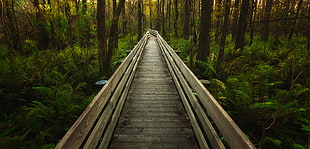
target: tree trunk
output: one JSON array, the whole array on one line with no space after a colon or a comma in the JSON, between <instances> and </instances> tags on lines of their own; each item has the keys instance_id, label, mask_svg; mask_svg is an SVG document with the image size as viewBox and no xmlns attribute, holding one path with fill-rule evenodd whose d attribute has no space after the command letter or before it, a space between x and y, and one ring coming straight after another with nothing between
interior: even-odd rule
<instances>
[{"instance_id":1,"label":"tree trunk","mask_svg":"<svg viewBox=\"0 0 310 149\"><path fill-rule=\"evenodd\" d=\"M261 34L262 38L264 41L268 41L269 31L269 21L271 14L272 7L273 3L273 0L266 0L265 8L264 13L263 21L264 21Z\"/></svg>"},{"instance_id":2,"label":"tree trunk","mask_svg":"<svg viewBox=\"0 0 310 149\"><path fill-rule=\"evenodd\" d=\"M108 56L107 58L108 53L108 50L106 45L105 30L106 32L105 19L105 0L98 0L97 5L97 29L98 47L98 56L100 72L100 76L107 76L108 78L110 71L110 62Z\"/></svg>"},{"instance_id":3,"label":"tree trunk","mask_svg":"<svg viewBox=\"0 0 310 149\"><path fill-rule=\"evenodd\" d=\"M210 39L211 21L211 16L213 4L213 0L202 0L201 15L200 20L200 30L199 43L197 59L201 61L204 61L210 54Z\"/></svg>"},{"instance_id":4,"label":"tree trunk","mask_svg":"<svg viewBox=\"0 0 310 149\"><path fill-rule=\"evenodd\" d=\"M239 6L240 0L235 0L234 3L233 13L232 16L233 14L232 23L232 39L235 40L235 37L237 33L238 19L239 19L238 15L239 17Z\"/></svg>"},{"instance_id":5,"label":"tree trunk","mask_svg":"<svg viewBox=\"0 0 310 149\"><path fill-rule=\"evenodd\" d=\"M184 20L183 35L184 39L188 39L189 38L190 22L190 0L185 0L184 5L185 5L184 8L185 9L184 16Z\"/></svg>"},{"instance_id":6,"label":"tree trunk","mask_svg":"<svg viewBox=\"0 0 310 149\"><path fill-rule=\"evenodd\" d=\"M152 5L151 0L147 1L149 2L149 8L150 12L149 16L150 24L150 28L153 29L153 23L152 16L153 12L152 14L153 9L152 11Z\"/></svg>"},{"instance_id":7,"label":"tree trunk","mask_svg":"<svg viewBox=\"0 0 310 149\"><path fill-rule=\"evenodd\" d=\"M161 31L163 36L165 36L165 0L161 0Z\"/></svg>"},{"instance_id":8,"label":"tree trunk","mask_svg":"<svg viewBox=\"0 0 310 149\"><path fill-rule=\"evenodd\" d=\"M215 8L216 10L216 29L215 27L216 31L214 32L219 33L221 29L222 19L223 18L222 13L223 15L222 10L223 6L222 5L223 1L221 0L217 0ZM220 33L219 35L215 37L215 41L218 43L220 43Z\"/></svg>"},{"instance_id":9,"label":"tree trunk","mask_svg":"<svg viewBox=\"0 0 310 149\"><path fill-rule=\"evenodd\" d=\"M171 20L170 22L171 18L170 19L171 15L171 0L168 0L167 3L167 17L166 18L168 22L167 33L167 38L168 42L170 39L171 25Z\"/></svg>"},{"instance_id":10,"label":"tree trunk","mask_svg":"<svg viewBox=\"0 0 310 149\"><path fill-rule=\"evenodd\" d=\"M161 29L161 14L160 16L161 10L161 9L160 5L161 7L160 3L161 5L160 0L158 0L157 3L157 21L156 28L159 32Z\"/></svg>"},{"instance_id":11,"label":"tree trunk","mask_svg":"<svg viewBox=\"0 0 310 149\"><path fill-rule=\"evenodd\" d=\"M227 24L229 24L229 20L230 6L231 0L225 0L225 9L224 18L224 22L222 26L222 34L220 43L220 47L218 57L216 68L217 72L220 72L221 71L221 67L224 60L224 52L226 41L226 37L228 30L229 25Z\"/></svg>"},{"instance_id":12,"label":"tree trunk","mask_svg":"<svg viewBox=\"0 0 310 149\"><path fill-rule=\"evenodd\" d=\"M291 40L294 32L295 32L296 25L297 23L297 19L299 15L299 12L301 8L303 1L304 0L299 0L299 1L296 12L294 21L292 27L290 34L289 32L288 40Z\"/></svg>"},{"instance_id":13,"label":"tree trunk","mask_svg":"<svg viewBox=\"0 0 310 149\"><path fill-rule=\"evenodd\" d=\"M245 35L247 28L246 30L247 26L247 18L249 6L249 0L242 0L242 4L240 14L238 25L236 36L235 43L235 48L233 49L237 50L238 49L243 50L243 49L245 45Z\"/></svg>"},{"instance_id":14,"label":"tree trunk","mask_svg":"<svg viewBox=\"0 0 310 149\"><path fill-rule=\"evenodd\" d=\"M39 0L34 0L33 3L36 9L37 9L36 12L37 26L39 31L38 46L40 50L46 49L48 47L49 41L50 40L49 37L48 31L46 29L45 24L46 26L46 21L42 13L43 9L42 11L40 7L39 4Z\"/></svg>"},{"instance_id":15,"label":"tree trunk","mask_svg":"<svg viewBox=\"0 0 310 149\"><path fill-rule=\"evenodd\" d=\"M175 37L178 37L178 19L179 15L178 8L178 0L174 0L174 8L175 12L174 27Z\"/></svg>"},{"instance_id":16,"label":"tree trunk","mask_svg":"<svg viewBox=\"0 0 310 149\"><path fill-rule=\"evenodd\" d=\"M125 0L120 0L117 6L117 4L113 4L113 6L116 6L118 7L117 8L113 8L113 12L114 12L112 19L112 23L110 29L110 35L108 47L109 50L108 55L110 59L112 56L113 49L118 47L118 34L119 36L118 27L119 17L123 8L125 4ZM115 2L117 1L112 1Z\"/></svg>"},{"instance_id":17,"label":"tree trunk","mask_svg":"<svg viewBox=\"0 0 310 149\"><path fill-rule=\"evenodd\" d=\"M87 0L82 0L82 14L85 15L87 10Z\"/></svg>"},{"instance_id":18,"label":"tree trunk","mask_svg":"<svg viewBox=\"0 0 310 149\"><path fill-rule=\"evenodd\" d=\"M140 40L142 36L142 0L139 0L138 3L138 40Z\"/></svg>"},{"instance_id":19,"label":"tree trunk","mask_svg":"<svg viewBox=\"0 0 310 149\"><path fill-rule=\"evenodd\" d=\"M252 0L252 6L250 16L250 41L249 45L252 45L254 37L255 23L252 23L255 21L256 17L257 1L259 0Z\"/></svg>"},{"instance_id":20,"label":"tree trunk","mask_svg":"<svg viewBox=\"0 0 310 149\"><path fill-rule=\"evenodd\" d=\"M15 10L15 5L14 0L10 1L6 0L8 1L1 2L2 4L2 8L1 8L3 12L2 13L1 19L2 27L4 31L6 39L10 48L10 53L12 52L11 49L13 49L22 53L23 53L23 49L21 40L20 35L18 23L16 19ZM7 22L9 23L6 23Z\"/></svg>"}]
</instances>

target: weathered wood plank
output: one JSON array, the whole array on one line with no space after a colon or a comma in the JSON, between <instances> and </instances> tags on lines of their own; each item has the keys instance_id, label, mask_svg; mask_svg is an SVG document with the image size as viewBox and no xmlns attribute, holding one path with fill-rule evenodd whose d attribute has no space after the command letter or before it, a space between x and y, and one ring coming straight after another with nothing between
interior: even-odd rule
<instances>
[{"instance_id":1,"label":"weathered wood plank","mask_svg":"<svg viewBox=\"0 0 310 149\"><path fill-rule=\"evenodd\" d=\"M225 111L214 98L209 92L201 83L197 78L183 62L175 53L171 47L167 44L165 43L166 47L173 58L174 61L176 62L180 69L182 73L185 77L191 86L197 93L200 101L211 116L217 127L225 138L231 148L255 148L255 147L249 140L246 136ZM159 34L158 37L159 38L164 42L165 42L162 38Z\"/></svg>"},{"instance_id":2,"label":"weathered wood plank","mask_svg":"<svg viewBox=\"0 0 310 149\"><path fill-rule=\"evenodd\" d=\"M198 148L197 144L190 124L182 105L180 102L180 98L160 51L154 37L148 41L151 43L146 45L142 60L141 60L136 74L132 84L120 118L111 141L110 148L117 147L119 143L127 147L133 144L140 144L138 145L150 144L154 141L162 145L169 144L173 146L177 146L177 144L184 144L184 142L190 143L191 148ZM141 146L133 145L137 148L144 148ZM178 132L174 130L183 130L187 130ZM176 133L168 133L166 132L174 132ZM193 140L193 142L187 141L189 140Z\"/></svg>"},{"instance_id":3,"label":"weathered wood plank","mask_svg":"<svg viewBox=\"0 0 310 149\"><path fill-rule=\"evenodd\" d=\"M196 145L194 144L190 144L190 142L174 143L170 143L168 142L164 144L156 143L134 143L128 144L130 143L116 143L112 145L111 144L111 148L116 149L149 149L188 149L195 148Z\"/></svg>"},{"instance_id":4,"label":"weathered wood plank","mask_svg":"<svg viewBox=\"0 0 310 149\"><path fill-rule=\"evenodd\" d=\"M162 42L159 39L159 44L163 53L168 66L168 68L170 71L173 79L175 83L181 98L187 113L188 113L193 128L198 141L200 147L205 149L209 149L208 144L204 136L203 132L200 127L197 120L195 115L191 108L191 106L187 100L187 97L183 90L183 88L181 85L174 69L175 66L172 65L176 65L172 63L173 59L168 55Z\"/></svg>"},{"instance_id":5,"label":"weathered wood plank","mask_svg":"<svg viewBox=\"0 0 310 149\"><path fill-rule=\"evenodd\" d=\"M168 62L172 68L178 80L174 80L177 81L179 81L181 86L182 86L183 91L186 93L188 102L190 103L192 108L195 112L198 117L199 121L202 124L198 127L202 127L202 128L207 136L210 143L213 148L222 149L226 148L220 139L217 133L213 127L206 114L200 105L187 82L174 61L169 52L165 50L164 53L167 58ZM204 139L204 136L203 138L200 139Z\"/></svg>"},{"instance_id":6,"label":"weathered wood plank","mask_svg":"<svg viewBox=\"0 0 310 149\"><path fill-rule=\"evenodd\" d=\"M72 126L69 130L56 146L56 149L65 148L79 148L82 143L88 134L91 128L93 127L94 123L101 112L103 108L107 103L114 90L118 84L119 81L123 74L127 69L127 67L131 62L132 59L138 50L139 47L142 46L142 42L139 42L134 48L124 61L118 68L111 77L108 82L99 92L93 100L84 111L78 119ZM145 34L143 38L145 38L149 35Z\"/></svg>"},{"instance_id":7,"label":"weathered wood plank","mask_svg":"<svg viewBox=\"0 0 310 149\"><path fill-rule=\"evenodd\" d=\"M143 128L145 127L139 128L131 128L125 127L127 128L122 128L116 129L115 133L124 134L150 134L156 136L167 136L182 135L182 136L186 135L186 136L192 132L192 129L188 127L182 128L175 128L173 129L165 127L166 128L157 128L151 127Z\"/></svg>"}]
</instances>

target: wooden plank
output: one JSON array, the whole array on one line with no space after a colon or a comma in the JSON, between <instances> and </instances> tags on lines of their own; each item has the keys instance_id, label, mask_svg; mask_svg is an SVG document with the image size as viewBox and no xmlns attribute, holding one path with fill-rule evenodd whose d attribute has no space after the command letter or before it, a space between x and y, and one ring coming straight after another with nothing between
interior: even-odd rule
<instances>
[{"instance_id":1,"label":"wooden plank","mask_svg":"<svg viewBox=\"0 0 310 149\"><path fill-rule=\"evenodd\" d=\"M113 134L114 130L120 115L122 109L126 98L129 91L129 88L131 84L138 66L141 56L141 54L143 50L146 43L146 40L145 40L143 45L139 51L137 56L136 61L133 62L133 68L131 69L127 69L129 70L125 72L125 76L123 81L128 80L125 86L121 96L111 119L111 123L108 124L107 130L105 133L99 146L99 148L104 149L108 148L109 143Z\"/></svg>"},{"instance_id":2,"label":"wooden plank","mask_svg":"<svg viewBox=\"0 0 310 149\"><path fill-rule=\"evenodd\" d=\"M169 45L167 43L167 47L166 47L173 57L182 72L182 73L190 84L193 89L197 92L199 99L207 110L210 115L218 128L221 132L225 139L228 143L231 148L255 148L255 147L241 130L235 123L222 107L219 104L209 92L201 83L197 78L183 62L175 53ZM159 34L158 37L162 39Z\"/></svg>"},{"instance_id":3,"label":"wooden plank","mask_svg":"<svg viewBox=\"0 0 310 149\"><path fill-rule=\"evenodd\" d=\"M99 92L93 100L84 111L78 119L72 126L69 130L56 146L56 149L63 148L79 148L85 138L89 132L89 130L93 127L94 123L102 109L106 104L108 102L109 98L114 90L123 74L126 70L128 65L131 61L132 57L134 56L137 51L137 47L141 46L141 42L139 42L114 73L111 77L108 82ZM145 39L148 35L146 33L143 38Z\"/></svg>"},{"instance_id":4,"label":"wooden plank","mask_svg":"<svg viewBox=\"0 0 310 149\"><path fill-rule=\"evenodd\" d=\"M175 63L170 54L165 50L164 53L168 58L170 64L176 75L186 94L187 98L188 99L196 114L197 115L200 122L201 123L206 135L207 135L209 141L212 146L212 148L222 149L226 147L224 145L222 142L219 137L208 118L202 107L201 107L192 91L192 90L183 76L178 67Z\"/></svg>"},{"instance_id":5,"label":"wooden plank","mask_svg":"<svg viewBox=\"0 0 310 149\"><path fill-rule=\"evenodd\" d=\"M180 99L175 87L169 87L174 85L170 75L151 75L158 72L162 73L163 72L168 73L166 65L160 64L153 68L147 66L153 65L154 62L144 58L156 59L160 58L162 63L164 62L160 51L149 52L150 48L156 48L156 45L150 45L152 44L146 46L146 48L143 54L143 59L141 60L136 74L123 109L114 134L111 143L110 147L113 147L113 144L120 142L125 146L135 143L143 141L151 140L155 138L161 138L165 139L158 143L165 145L169 139L174 143L179 144L185 141L187 138L192 139L195 145L190 145L194 148L198 148L192 131L188 131L186 135L185 132L167 134L165 131L156 131L156 134L150 130L161 130L164 128L167 130L179 130L182 128L191 130L191 126L185 115L186 115L181 103L177 103ZM128 131L125 135L120 129L124 130L124 127ZM155 106L150 104L154 103L158 104ZM153 44L157 42L151 41ZM150 76L148 78L144 76ZM165 105L169 103L169 106ZM148 130L150 131L142 131L144 130ZM153 143L151 141L147 143ZM134 133L127 133L132 132Z\"/></svg>"},{"instance_id":6,"label":"wooden plank","mask_svg":"<svg viewBox=\"0 0 310 149\"><path fill-rule=\"evenodd\" d=\"M158 116L163 116L161 117L166 116L182 116L186 113L168 113L164 111L159 111L155 113L153 112L149 112L143 113L139 111L133 111L129 113L127 113L123 116L129 116L127 117L132 116L151 116L149 117Z\"/></svg>"},{"instance_id":7,"label":"wooden plank","mask_svg":"<svg viewBox=\"0 0 310 149\"><path fill-rule=\"evenodd\" d=\"M197 145L193 144L190 144L190 142L176 143L169 143L169 142L164 144L156 143L157 142L153 143L146 142L148 143L130 143L132 144L126 143L116 143L110 146L112 147L109 148L114 149L188 149L197 148Z\"/></svg>"},{"instance_id":8,"label":"wooden plank","mask_svg":"<svg viewBox=\"0 0 310 149\"><path fill-rule=\"evenodd\" d=\"M225 147L219 137L208 118L202 107L201 107L192 91L192 90L187 83L187 82L178 68L170 54L165 50L164 52L169 59L170 64L173 68L173 69L177 76L185 92L190 103L195 111L195 112L199 119L200 123L202 123L202 125L201 125L205 131L205 133L208 137L209 141L213 148L225 148Z\"/></svg>"},{"instance_id":9,"label":"wooden plank","mask_svg":"<svg viewBox=\"0 0 310 149\"><path fill-rule=\"evenodd\" d=\"M168 142L170 143L175 142L176 144L180 142L188 142L191 144L195 144L190 142L194 142L194 140L192 140L192 137L176 136L155 136L135 135L129 134L131 135L117 135L113 136L113 139L115 143L121 143L119 142L126 143L124 142L135 143L140 143L151 142L155 142L164 144L164 143Z\"/></svg>"},{"instance_id":10,"label":"wooden plank","mask_svg":"<svg viewBox=\"0 0 310 149\"><path fill-rule=\"evenodd\" d=\"M168 128L170 127L160 128L149 127L145 128L143 127L137 128L133 128L123 127L125 128L121 128L117 129L115 133L120 134L150 134L156 136L171 136L175 135L188 136L192 131L192 129L188 127L178 128Z\"/></svg>"},{"instance_id":11,"label":"wooden plank","mask_svg":"<svg viewBox=\"0 0 310 149\"><path fill-rule=\"evenodd\" d=\"M94 148L96 147L96 143L98 142L100 138L102 133L106 126L108 121L110 118L112 114L112 111L115 107L115 105L118 101L120 95L125 85L125 83L129 83L127 81L130 74L133 75L134 75L134 71L132 71L134 66L137 65L138 61L139 58L138 58L141 53L142 49L145 44L146 43L144 43L141 48L133 58L133 59L121 80L114 93L108 105L104 110L103 114L102 115L99 119L95 127L89 137L85 145L84 144L84 148L88 149L90 148Z\"/></svg>"},{"instance_id":12,"label":"wooden plank","mask_svg":"<svg viewBox=\"0 0 310 149\"><path fill-rule=\"evenodd\" d=\"M141 116L137 117L139 116L134 117L136 116L133 116L129 117L122 117L118 120L121 121L137 121L142 122L140 121L147 122L169 122L167 121L176 122L187 122L189 120L188 117L184 116L170 117L151 117Z\"/></svg>"},{"instance_id":13,"label":"wooden plank","mask_svg":"<svg viewBox=\"0 0 310 149\"><path fill-rule=\"evenodd\" d=\"M165 54L165 50L160 40L158 40L159 44L160 45L162 46L161 49L164 55L164 57L167 63L168 69L169 69L173 79L175 83L184 106L187 113L188 114L191 121L192 126L196 135L196 137L198 141L200 148L208 149L209 148L205 138L204 137L203 133L199 126L196 118L191 108L191 105L188 103L187 98L183 90L181 85L180 84L176 74L175 73L173 69L169 60L169 57Z\"/></svg>"}]
</instances>

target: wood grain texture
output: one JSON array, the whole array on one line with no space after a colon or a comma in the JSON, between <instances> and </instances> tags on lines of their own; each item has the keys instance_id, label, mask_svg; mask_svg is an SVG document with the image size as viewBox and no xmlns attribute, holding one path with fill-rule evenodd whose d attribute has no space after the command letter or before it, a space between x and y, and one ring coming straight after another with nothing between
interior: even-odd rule
<instances>
[{"instance_id":1,"label":"wood grain texture","mask_svg":"<svg viewBox=\"0 0 310 149\"><path fill-rule=\"evenodd\" d=\"M148 42L144 50L143 56L138 67L138 69L131 86L125 104L118 122L110 144L110 148L156 148L198 148L198 146L190 122L181 102L179 95L165 63L155 37L151 37Z\"/></svg>"}]
</instances>

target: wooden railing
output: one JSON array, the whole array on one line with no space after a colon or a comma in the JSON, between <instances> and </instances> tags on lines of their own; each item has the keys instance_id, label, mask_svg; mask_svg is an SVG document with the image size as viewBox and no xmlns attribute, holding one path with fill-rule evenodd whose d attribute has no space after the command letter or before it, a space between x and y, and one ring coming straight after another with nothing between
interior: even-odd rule
<instances>
[{"instance_id":1,"label":"wooden railing","mask_svg":"<svg viewBox=\"0 0 310 149\"><path fill-rule=\"evenodd\" d=\"M234 149L251 149L255 147L241 130L231 118L202 84L197 78L183 62L174 51L158 33L154 30L149 32L157 37L157 41L162 51L168 67L176 86L190 120L198 142L201 149L202 148L209 148L220 149L228 147ZM216 125L212 125L213 122Z\"/></svg>"},{"instance_id":2,"label":"wooden railing","mask_svg":"<svg viewBox=\"0 0 310 149\"><path fill-rule=\"evenodd\" d=\"M129 54L124 61L118 68L108 81L81 115L57 145L55 149L76 149L81 148L90 149L99 147L100 148L108 148L109 143L122 108L129 89L138 65L144 47L151 34L147 32Z\"/></svg>"}]
</instances>

